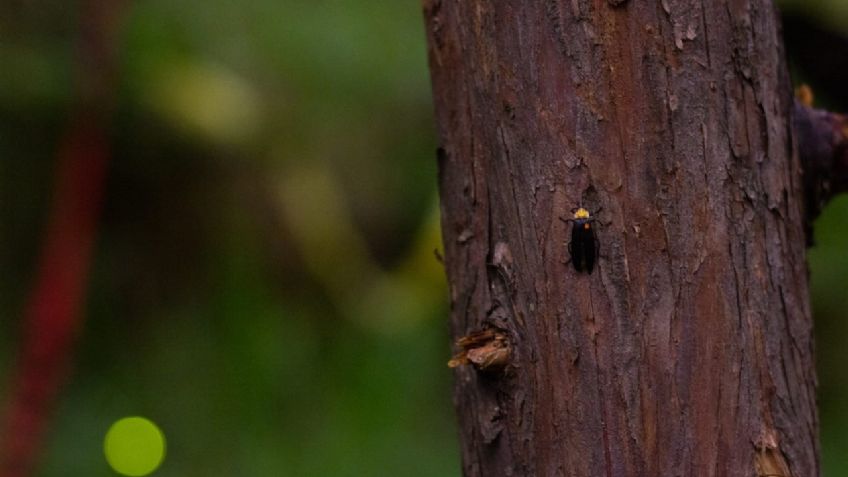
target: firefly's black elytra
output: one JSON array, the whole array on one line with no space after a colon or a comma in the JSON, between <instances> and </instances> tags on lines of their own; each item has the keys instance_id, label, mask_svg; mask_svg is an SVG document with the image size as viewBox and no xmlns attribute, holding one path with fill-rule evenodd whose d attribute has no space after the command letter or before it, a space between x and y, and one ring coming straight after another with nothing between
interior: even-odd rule
<instances>
[{"instance_id":1,"label":"firefly's black elytra","mask_svg":"<svg viewBox=\"0 0 848 477\"><path fill-rule=\"evenodd\" d=\"M581 207L573 210L573 218L569 219L560 219L566 222L572 222L571 240L568 245L568 249L570 256L570 260L577 272L585 272L591 274L599 253L599 244L593 226L595 219L586 209Z\"/></svg>"}]
</instances>

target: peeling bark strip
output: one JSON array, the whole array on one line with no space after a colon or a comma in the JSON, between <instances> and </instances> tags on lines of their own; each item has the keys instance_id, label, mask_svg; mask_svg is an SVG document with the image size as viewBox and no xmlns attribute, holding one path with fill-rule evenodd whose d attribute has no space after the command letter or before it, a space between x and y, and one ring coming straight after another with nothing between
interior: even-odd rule
<instances>
[{"instance_id":1,"label":"peeling bark strip","mask_svg":"<svg viewBox=\"0 0 848 477\"><path fill-rule=\"evenodd\" d=\"M805 260L803 184L790 121L792 99L774 7L769 0L636 1L542 0L424 0L432 77L441 147L438 154L446 267L450 286L452 330L455 339L486 328L503 330L510 345L510 373L484 374L469 366L456 367L455 399L461 430L465 476L684 476L819 475L815 382ZM599 217L600 260L593 275L578 274L565 262L569 228L558 219L577 206L603 211Z\"/></svg>"}]
</instances>

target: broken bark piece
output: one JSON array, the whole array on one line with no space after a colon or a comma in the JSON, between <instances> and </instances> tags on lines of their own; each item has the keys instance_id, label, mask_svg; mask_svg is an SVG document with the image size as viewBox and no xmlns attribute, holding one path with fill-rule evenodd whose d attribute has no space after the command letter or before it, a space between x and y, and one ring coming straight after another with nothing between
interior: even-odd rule
<instances>
[{"instance_id":1,"label":"broken bark piece","mask_svg":"<svg viewBox=\"0 0 848 477\"><path fill-rule=\"evenodd\" d=\"M495 371L503 369L509 361L510 349L506 333L490 328L480 331L474 332L459 339L456 344L462 349L447 363L451 369L465 364L471 364L480 371Z\"/></svg>"}]
</instances>

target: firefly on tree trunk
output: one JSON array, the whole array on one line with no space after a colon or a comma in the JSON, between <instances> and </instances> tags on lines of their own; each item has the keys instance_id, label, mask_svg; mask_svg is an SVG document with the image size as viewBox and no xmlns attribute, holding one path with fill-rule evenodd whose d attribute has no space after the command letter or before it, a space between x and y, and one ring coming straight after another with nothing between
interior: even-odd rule
<instances>
[{"instance_id":1,"label":"firefly on tree trunk","mask_svg":"<svg viewBox=\"0 0 848 477\"><path fill-rule=\"evenodd\" d=\"M577 272L584 272L591 274L599 255L600 246L593 225L596 219L588 210L582 207L572 209L573 217L569 219L559 218L566 223L572 223L571 240L568 245L570 260ZM595 213L600 213L600 209Z\"/></svg>"}]
</instances>

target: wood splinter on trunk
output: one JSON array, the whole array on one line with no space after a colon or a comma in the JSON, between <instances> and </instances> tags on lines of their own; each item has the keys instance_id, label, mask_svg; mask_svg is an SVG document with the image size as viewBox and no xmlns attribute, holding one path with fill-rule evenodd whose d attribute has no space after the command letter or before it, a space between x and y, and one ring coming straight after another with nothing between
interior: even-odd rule
<instances>
[{"instance_id":1,"label":"wood splinter on trunk","mask_svg":"<svg viewBox=\"0 0 848 477\"><path fill-rule=\"evenodd\" d=\"M466 364L472 364L477 370L489 372L496 371L503 369L509 361L510 349L507 337L503 332L491 328L472 333L459 339L456 344L462 349L447 363L451 369Z\"/></svg>"},{"instance_id":2,"label":"wood splinter on trunk","mask_svg":"<svg viewBox=\"0 0 848 477\"><path fill-rule=\"evenodd\" d=\"M755 463L757 474L758 477L793 477L782 451L780 449L775 431L768 429L755 445L757 449Z\"/></svg>"}]
</instances>

